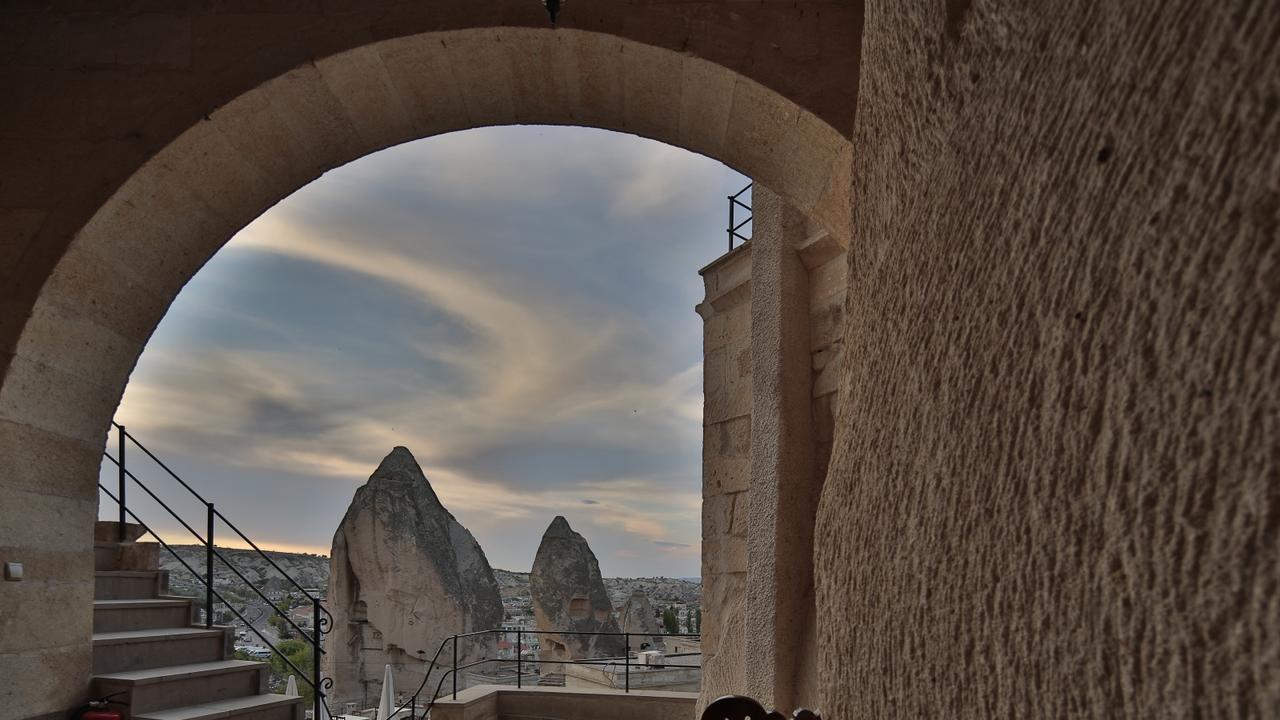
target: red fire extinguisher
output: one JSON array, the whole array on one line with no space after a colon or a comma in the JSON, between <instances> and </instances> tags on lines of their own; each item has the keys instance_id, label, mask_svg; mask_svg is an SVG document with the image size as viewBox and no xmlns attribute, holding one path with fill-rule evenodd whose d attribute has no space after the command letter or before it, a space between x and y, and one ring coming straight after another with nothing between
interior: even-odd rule
<instances>
[{"instance_id":1,"label":"red fire extinguisher","mask_svg":"<svg viewBox=\"0 0 1280 720\"><path fill-rule=\"evenodd\" d=\"M125 693L119 692L95 700L91 700L72 714L71 720L124 720L124 713L119 709L111 709L112 705L127 707L129 705L110 699Z\"/></svg>"}]
</instances>

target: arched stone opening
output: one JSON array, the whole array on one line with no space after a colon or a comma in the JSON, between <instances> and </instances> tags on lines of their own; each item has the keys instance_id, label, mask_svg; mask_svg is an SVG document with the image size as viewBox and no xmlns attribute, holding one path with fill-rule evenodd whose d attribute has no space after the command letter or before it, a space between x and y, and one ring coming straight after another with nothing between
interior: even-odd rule
<instances>
[{"instance_id":1,"label":"arched stone opening","mask_svg":"<svg viewBox=\"0 0 1280 720\"><path fill-rule=\"evenodd\" d=\"M325 171L382 148L434 134L495 124L576 124L634 133L716 158L773 189L836 236L848 238L850 145L834 128L779 95L724 68L702 60L600 34L565 30L502 29L430 33L359 48L289 71L215 110L171 143L134 174L82 228L44 286L19 338L6 380L8 418L99 445L128 374L149 335L186 280L237 231L267 208ZM64 419L28 405L20 387L37 388L56 382L67 403L84 410ZM39 380L49 370L69 377Z\"/></svg>"},{"instance_id":2,"label":"arched stone opening","mask_svg":"<svg viewBox=\"0 0 1280 720\"><path fill-rule=\"evenodd\" d=\"M715 158L769 186L794 207L847 243L851 145L831 125L786 97L726 67L699 58L605 34L573 30L504 28L427 33L365 45L295 68L214 109L142 165L79 230L40 291L20 333L0 389L0 412L20 458L39 454L37 475L62 477L74 512L52 507L70 556L80 545L89 556L97 462L104 437L130 373L150 335L183 285L233 234L279 200L331 168L397 143L466 128L502 124L582 125L638 134ZM92 571L87 564L67 571L66 580L84 591L70 596L67 611L87 646ZM88 674L87 656L64 665L64 680Z\"/></svg>"}]
</instances>

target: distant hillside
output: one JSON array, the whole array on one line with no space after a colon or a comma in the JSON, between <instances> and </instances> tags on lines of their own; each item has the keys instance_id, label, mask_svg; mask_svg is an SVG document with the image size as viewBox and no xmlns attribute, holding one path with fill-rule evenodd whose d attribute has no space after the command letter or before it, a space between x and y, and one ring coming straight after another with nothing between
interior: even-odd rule
<instances>
[{"instance_id":1,"label":"distant hillside","mask_svg":"<svg viewBox=\"0 0 1280 720\"><path fill-rule=\"evenodd\" d=\"M690 578L640 577L636 578L605 578L605 586L615 607L620 607L635 590L644 591L655 605L674 603L700 605L701 583ZM268 551L267 556L305 588L324 588L327 584L330 560L324 555ZM253 585L269 590L287 590L293 588L268 562L252 550L218 548ZM174 592L194 594L203 593L203 586L168 552L160 550L160 568L171 571L170 584ZM529 600L529 573L495 569L494 573L504 601L520 598ZM200 574L205 566L205 547L198 545L179 545L173 547L182 559ZM220 562L215 562L216 586L235 588L244 584Z\"/></svg>"},{"instance_id":2,"label":"distant hillside","mask_svg":"<svg viewBox=\"0 0 1280 720\"><path fill-rule=\"evenodd\" d=\"M606 590L615 609L620 607L635 590L644 591L654 605L661 605L679 603L690 605L700 605L702 583L681 578L656 577L620 578L604 578ZM500 569L494 570L504 602L515 599L530 600L529 572L519 572Z\"/></svg>"},{"instance_id":3,"label":"distant hillside","mask_svg":"<svg viewBox=\"0 0 1280 720\"><path fill-rule=\"evenodd\" d=\"M269 590L290 590L294 586L255 551L219 547L218 551L232 563L240 573L255 586ZM291 577L305 588L324 588L327 584L329 561L328 557L313 554L267 551L266 555ZM170 587L175 592L183 593L189 589L194 594L203 593L203 584L196 580L173 555L160 549L160 568L170 571ZM206 561L206 547L199 545L179 545L173 547L180 557L197 572L203 575ZM243 587L243 582L220 562L215 559L215 587Z\"/></svg>"}]
</instances>

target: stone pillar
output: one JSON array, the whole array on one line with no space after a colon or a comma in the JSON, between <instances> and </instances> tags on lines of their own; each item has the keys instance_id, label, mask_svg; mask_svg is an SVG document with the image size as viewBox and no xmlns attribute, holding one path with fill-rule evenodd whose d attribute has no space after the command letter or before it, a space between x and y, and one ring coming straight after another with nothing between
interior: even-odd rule
<instances>
[{"instance_id":1,"label":"stone pillar","mask_svg":"<svg viewBox=\"0 0 1280 720\"><path fill-rule=\"evenodd\" d=\"M750 477L751 411L751 245L746 243L702 269L707 298L696 309L704 321L704 414L702 539L703 621L702 636L703 674L700 707L720 695L742 692L745 685L747 578L747 524Z\"/></svg>"},{"instance_id":2,"label":"stone pillar","mask_svg":"<svg viewBox=\"0 0 1280 720\"><path fill-rule=\"evenodd\" d=\"M724 694L752 694L786 710L795 706L820 707L815 608L812 579L812 528L830 454L834 414L838 401L835 381L843 350L842 325L848 241L811 226L772 192L756 184L754 238L702 269L707 298L697 309L704 320L703 601L704 608L702 705Z\"/></svg>"},{"instance_id":3,"label":"stone pillar","mask_svg":"<svg viewBox=\"0 0 1280 720\"><path fill-rule=\"evenodd\" d=\"M751 303L752 391L749 516L746 691L769 707L792 708L806 622L813 602L812 562L814 503L814 444L812 434L812 378L810 345L808 273L796 249L806 236L805 218L771 191L757 184L753 192L752 284Z\"/></svg>"}]
</instances>

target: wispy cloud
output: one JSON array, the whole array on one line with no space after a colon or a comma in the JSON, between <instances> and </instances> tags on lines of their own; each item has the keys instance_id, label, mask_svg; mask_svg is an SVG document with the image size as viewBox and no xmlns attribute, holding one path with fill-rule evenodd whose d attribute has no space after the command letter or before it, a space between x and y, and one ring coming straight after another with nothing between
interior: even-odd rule
<instances>
[{"instance_id":1,"label":"wispy cloud","mask_svg":"<svg viewBox=\"0 0 1280 720\"><path fill-rule=\"evenodd\" d=\"M635 545L696 555L700 513L701 325L691 307L701 297L696 268L719 252L719 196L742 179L707 159L629 136L545 128L504 128L447 136L381 153L331 173L283 202L239 233L190 285L165 319L131 379L118 416L136 434L225 477L226 489L255 513L254 484L236 479L264 473L289 486L324 477L354 489L393 445L410 446L448 506L474 529L497 565L519 565L530 541L503 555L514 531L536 540L552 516L572 507L608 556ZM323 511L332 520L278 533L283 544L324 544L351 495L335 495ZM650 556L619 564L637 573L696 574L696 556L675 569ZM657 214L651 226L616 224L637 211ZM517 242L510 233L523 225L529 228Z\"/></svg>"}]
</instances>

